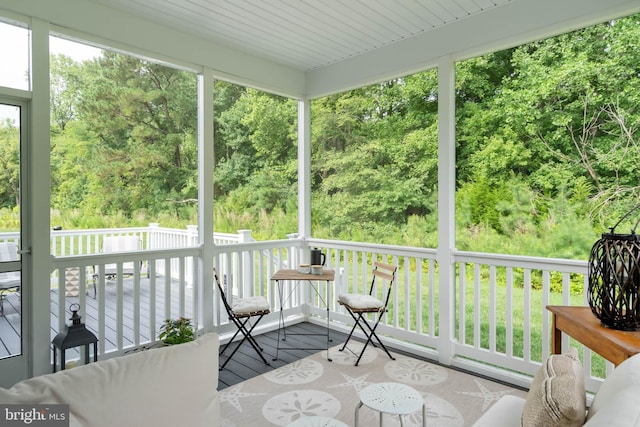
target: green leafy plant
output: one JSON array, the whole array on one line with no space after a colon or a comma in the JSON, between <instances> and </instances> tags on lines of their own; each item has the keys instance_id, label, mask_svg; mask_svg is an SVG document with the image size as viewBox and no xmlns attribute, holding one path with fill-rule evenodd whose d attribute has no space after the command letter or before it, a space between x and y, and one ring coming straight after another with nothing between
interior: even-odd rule
<instances>
[{"instance_id":1,"label":"green leafy plant","mask_svg":"<svg viewBox=\"0 0 640 427\"><path fill-rule=\"evenodd\" d=\"M161 332L158 338L168 345L173 345L193 341L194 339L194 334L193 327L190 319L182 317L174 320L170 319L166 319L165 322L161 328Z\"/></svg>"}]
</instances>

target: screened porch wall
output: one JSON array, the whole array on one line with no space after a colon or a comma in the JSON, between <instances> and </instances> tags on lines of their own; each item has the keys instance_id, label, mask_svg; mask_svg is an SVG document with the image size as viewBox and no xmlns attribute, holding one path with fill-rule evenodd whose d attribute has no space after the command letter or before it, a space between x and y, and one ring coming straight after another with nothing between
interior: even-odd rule
<instances>
[{"instance_id":1,"label":"screened porch wall","mask_svg":"<svg viewBox=\"0 0 640 427\"><path fill-rule=\"evenodd\" d=\"M389 311L378 330L396 347L448 364L491 376L517 385L528 386L531 377L551 348L550 318L545 305L586 305L583 294L575 295L576 283L586 287L587 262L543 258L458 252L451 255L455 270L455 281L448 290L455 302L453 312L442 308L438 283L439 269L435 250L430 249L314 239L299 239L294 235L290 239L260 242L235 240L216 245L213 263L230 297L265 296L274 308L257 329L258 333L277 328L280 304L275 284L270 278L280 268L293 268L307 259L310 247L321 248L327 255L326 268L336 270L335 280L328 290L331 328L349 331L352 320L336 302L336 294L343 292L363 292L371 281L372 260L381 260L398 266L398 280L391 297ZM201 247L148 249L135 254L115 255L104 254L55 257L53 274L60 289L63 284L61 269L75 267L87 272L81 283L80 303L90 301L93 283L91 270L95 264L116 262L123 264L132 260L150 266L148 278L144 273L112 282L97 278L98 302L96 317L101 357L111 357L154 341L164 319L179 316L193 317L200 331L216 330L224 340L233 331L217 293L209 300L204 299L203 287L214 285L190 279L189 270L197 271ZM284 292L288 297L283 305L286 322L293 323L305 320L326 325L326 311L323 300L305 284L286 282ZM586 371L593 373L587 380L587 388L596 391L605 372L613 366L577 343L571 343L582 351ZM52 333L64 326L65 315L62 311L69 302L62 291L56 294L57 323L52 325ZM455 326L453 337L441 336L440 325L452 319ZM452 349L452 358L444 360L438 349L445 345ZM117 327L109 338L106 324L115 320ZM213 322L205 325L203 313L211 309ZM326 295L326 284L317 283L320 295ZM569 345L569 340L565 335L562 347Z\"/></svg>"}]
</instances>

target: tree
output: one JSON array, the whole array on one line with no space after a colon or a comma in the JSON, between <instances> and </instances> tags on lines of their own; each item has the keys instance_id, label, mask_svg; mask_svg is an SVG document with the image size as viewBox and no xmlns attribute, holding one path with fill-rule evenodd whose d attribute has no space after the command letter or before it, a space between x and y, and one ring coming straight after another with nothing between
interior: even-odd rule
<instances>
[{"instance_id":1,"label":"tree","mask_svg":"<svg viewBox=\"0 0 640 427\"><path fill-rule=\"evenodd\" d=\"M78 117L95 137L87 166L92 171L88 175L88 189L93 196L84 202L88 209L104 212L122 212L128 215L141 210L157 213L169 209L179 212L183 203L197 200L196 176L197 172L197 153L196 132L197 112L196 79L195 75L132 57L104 51L103 56L87 64L82 77L83 93L78 106Z\"/></svg>"}]
</instances>

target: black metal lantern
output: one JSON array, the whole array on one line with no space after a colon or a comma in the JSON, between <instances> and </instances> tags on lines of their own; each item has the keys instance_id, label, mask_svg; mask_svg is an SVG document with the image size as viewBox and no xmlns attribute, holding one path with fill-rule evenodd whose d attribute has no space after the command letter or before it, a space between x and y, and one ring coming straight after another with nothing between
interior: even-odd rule
<instances>
[{"instance_id":1,"label":"black metal lantern","mask_svg":"<svg viewBox=\"0 0 640 427\"><path fill-rule=\"evenodd\" d=\"M70 348L81 346L85 346L85 364L89 363L90 344L93 344L94 362L97 361L97 345L98 339L93 333L86 329L85 324L81 323L81 316L77 314L80 308L79 304L73 303L69 308L72 313L71 320L73 324L65 326L65 330L57 334L52 341L53 347L53 369L55 373L57 369L57 362L56 358L57 350L60 350L61 356L61 370L65 370L65 351Z\"/></svg>"},{"instance_id":2,"label":"black metal lantern","mask_svg":"<svg viewBox=\"0 0 640 427\"><path fill-rule=\"evenodd\" d=\"M615 229L628 215L640 206L639 204L630 211L612 228L610 233L604 233L591 249L588 268L588 302L594 315L598 318L604 326L620 330L636 330L640 328L640 237L635 233L638 223L634 227L631 234L616 234Z\"/></svg>"}]
</instances>

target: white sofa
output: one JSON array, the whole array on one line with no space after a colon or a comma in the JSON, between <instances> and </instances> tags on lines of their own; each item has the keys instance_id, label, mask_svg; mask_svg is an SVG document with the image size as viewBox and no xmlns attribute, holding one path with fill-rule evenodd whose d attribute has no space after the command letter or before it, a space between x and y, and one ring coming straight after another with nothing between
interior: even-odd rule
<instances>
[{"instance_id":1,"label":"white sofa","mask_svg":"<svg viewBox=\"0 0 640 427\"><path fill-rule=\"evenodd\" d=\"M640 354L637 354L619 365L606 379L600 387L585 415L583 422L563 423L554 424L546 423L542 427L551 427L555 425L582 425L586 427L629 427L640 426L640 405L637 400L640 395ZM497 402L475 423L473 427L513 427L525 425L522 421L526 405L530 405L529 401L533 390L533 383L526 400L518 397L508 395L503 397ZM551 389L554 384L548 383L542 386ZM555 406L553 402L546 401L544 405ZM582 384L582 394L585 388ZM577 389L580 390L579 383Z\"/></svg>"},{"instance_id":2,"label":"white sofa","mask_svg":"<svg viewBox=\"0 0 640 427\"><path fill-rule=\"evenodd\" d=\"M217 392L218 382L218 356L219 340L217 334L209 333L192 342L135 353L21 381L9 389L0 389L0 404L46 404L65 403L70 405L70 425L88 427L157 426L168 426L212 427L221 425Z\"/></svg>"}]
</instances>

